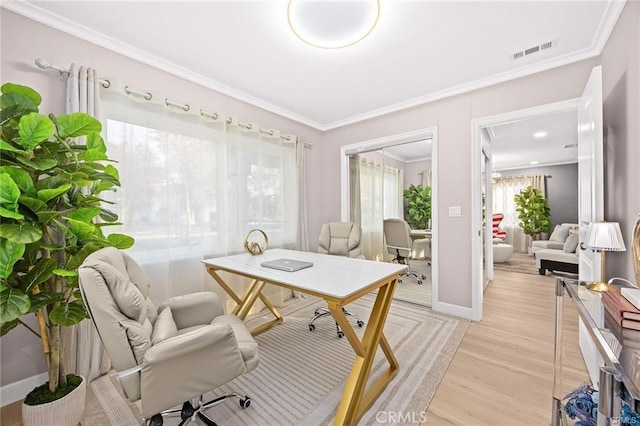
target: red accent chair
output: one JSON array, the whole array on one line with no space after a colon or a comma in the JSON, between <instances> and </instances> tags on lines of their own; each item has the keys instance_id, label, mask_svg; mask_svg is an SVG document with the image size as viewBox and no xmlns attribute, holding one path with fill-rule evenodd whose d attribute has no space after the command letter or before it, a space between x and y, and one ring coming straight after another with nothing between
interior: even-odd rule
<instances>
[{"instance_id":1,"label":"red accent chair","mask_svg":"<svg viewBox=\"0 0 640 426\"><path fill-rule=\"evenodd\" d=\"M506 231L498 229L499 225L505 216L501 213L496 213L494 214L493 215L493 224L492 222L493 230L493 238L495 239L499 239L503 241L506 239Z\"/></svg>"}]
</instances>

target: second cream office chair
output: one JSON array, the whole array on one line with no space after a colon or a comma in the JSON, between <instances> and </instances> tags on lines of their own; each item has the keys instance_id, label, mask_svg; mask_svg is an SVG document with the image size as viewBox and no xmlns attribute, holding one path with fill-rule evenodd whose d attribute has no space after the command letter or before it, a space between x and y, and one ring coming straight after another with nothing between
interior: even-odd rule
<instances>
[{"instance_id":1,"label":"second cream office chair","mask_svg":"<svg viewBox=\"0 0 640 426\"><path fill-rule=\"evenodd\" d=\"M214 292L201 292L174 297L163 303L157 308L148 296L150 287L146 274L128 254L112 247L106 247L88 256L79 269L79 285L84 302L114 368L118 373L121 386L127 398L132 401L141 400L142 415L151 426L163 425L163 416L181 416L182 424L197 417L209 425L216 425L203 411L230 397L238 398L241 408L249 407L250 397L234 393L221 396L209 402L203 402L202 395L254 369L258 364L258 346L243 321L236 316L225 314Z\"/></svg>"},{"instance_id":2,"label":"second cream office chair","mask_svg":"<svg viewBox=\"0 0 640 426\"><path fill-rule=\"evenodd\" d=\"M364 258L360 246L362 232L360 225L349 222L332 222L323 224L320 232L319 241L318 253L356 258ZM310 331L315 331L315 326L314 322L319 318L332 315L328 308L319 308L314 311L314 316L310 321L308 325ZM356 324L360 327L364 327L364 322L356 315L343 308L345 315L350 316L356 319ZM344 335L338 323L336 321L336 329L338 337L342 338Z\"/></svg>"},{"instance_id":3,"label":"second cream office chair","mask_svg":"<svg viewBox=\"0 0 640 426\"><path fill-rule=\"evenodd\" d=\"M410 234L411 230L407 222L402 219L390 218L392 219L385 219L383 227L384 231L385 244L387 248L387 252L395 257L391 260L400 263L406 263L408 266L403 275L415 277L420 286L427 276L412 271L411 268L410 260L423 259L415 253L414 244L420 240L413 241ZM399 280L400 284L403 281Z\"/></svg>"}]
</instances>

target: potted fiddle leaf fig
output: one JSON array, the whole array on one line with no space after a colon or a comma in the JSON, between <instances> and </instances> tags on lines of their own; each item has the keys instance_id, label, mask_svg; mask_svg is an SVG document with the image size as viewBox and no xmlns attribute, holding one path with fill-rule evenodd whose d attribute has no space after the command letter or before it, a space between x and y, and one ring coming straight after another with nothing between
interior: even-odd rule
<instances>
[{"instance_id":1,"label":"potted fiddle leaf fig","mask_svg":"<svg viewBox=\"0 0 640 426\"><path fill-rule=\"evenodd\" d=\"M74 325L88 317L78 290L78 267L90 253L107 246L125 249L133 245L133 238L122 234L104 234L103 227L116 224L117 215L104 207L106 202L101 195L104 191L114 191L120 186L118 172L106 154L106 146L100 135L102 127L99 121L84 112L56 116L39 114L41 97L36 91L26 86L8 83L1 86L0 107L0 305L1 336L22 325L41 340L49 376L48 382L32 391L23 402L23 423L32 424L38 418L37 407L46 406L44 421L48 424L77 424L84 408L84 392L75 391L86 386L82 377L65 373L60 335L61 327ZM51 405L81 392L81 401L73 403L81 411L73 415L68 405L56 408ZM30 326L24 318L35 314L37 327ZM53 417L56 411L62 412L60 418Z\"/></svg>"},{"instance_id":2,"label":"potted fiddle leaf fig","mask_svg":"<svg viewBox=\"0 0 640 426\"><path fill-rule=\"evenodd\" d=\"M405 212L406 214L407 222L412 229L430 229L431 209L431 188L432 187L412 184L402 192L407 201Z\"/></svg>"},{"instance_id":3,"label":"potted fiddle leaf fig","mask_svg":"<svg viewBox=\"0 0 640 426\"><path fill-rule=\"evenodd\" d=\"M528 186L515 195L514 200L516 204L516 210L520 221L519 225L525 234L534 238L539 234L548 231L552 224L550 220L551 211L548 205L548 201L543 195L541 191L530 186Z\"/></svg>"}]
</instances>

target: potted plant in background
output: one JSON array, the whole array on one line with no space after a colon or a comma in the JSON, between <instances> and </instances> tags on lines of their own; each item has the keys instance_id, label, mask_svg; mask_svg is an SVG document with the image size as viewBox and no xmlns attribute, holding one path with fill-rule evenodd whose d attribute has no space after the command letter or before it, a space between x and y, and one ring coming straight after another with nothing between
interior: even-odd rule
<instances>
[{"instance_id":1,"label":"potted plant in background","mask_svg":"<svg viewBox=\"0 0 640 426\"><path fill-rule=\"evenodd\" d=\"M414 185L412 184L402 192L407 201L406 212L407 222L412 229L430 229L431 209L431 186Z\"/></svg>"},{"instance_id":2,"label":"potted plant in background","mask_svg":"<svg viewBox=\"0 0 640 426\"><path fill-rule=\"evenodd\" d=\"M100 135L102 124L88 114L76 113L57 116L39 114L41 96L29 87L8 83L1 86L0 109L0 265L0 305L1 337L19 325L26 327L41 340L49 375L49 381L28 394L23 405L23 424L34 424L41 416L37 413L45 409L43 420L48 424L78 424L84 409L84 392L86 385L82 377L66 374L62 359L60 328L77 324L88 316L78 291L78 268L87 255L105 246L113 246L123 249L133 246L133 238L122 234L103 234L103 227L116 224L117 215L101 206L106 202L100 195L103 191L114 191L120 186L118 172L106 155L106 147ZM37 328L30 327L22 318L34 314L37 319ZM68 405L67 399L77 400ZM79 413L71 413L73 406Z\"/></svg>"},{"instance_id":3,"label":"potted plant in background","mask_svg":"<svg viewBox=\"0 0 640 426\"><path fill-rule=\"evenodd\" d=\"M528 186L513 197L516 204L516 210L520 221L519 226L525 234L531 236L534 240L537 235L548 231L552 224L550 220L551 211L548 205L548 201L543 195L541 191L530 186Z\"/></svg>"}]
</instances>

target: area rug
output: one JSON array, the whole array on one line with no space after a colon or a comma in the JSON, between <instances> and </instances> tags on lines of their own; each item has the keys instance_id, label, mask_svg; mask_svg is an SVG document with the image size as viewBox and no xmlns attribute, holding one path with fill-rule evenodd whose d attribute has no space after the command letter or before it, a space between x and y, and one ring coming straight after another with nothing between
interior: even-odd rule
<instances>
[{"instance_id":1,"label":"area rug","mask_svg":"<svg viewBox=\"0 0 640 426\"><path fill-rule=\"evenodd\" d=\"M296 300L279 309L285 319L283 323L257 336L260 354L260 365L255 370L217 389L207 397L232 392L250 395L252 402L251 407L241 410L236 400L227 401L207 411L220 425L325 425L332 424L354 356L348 341L337 337L333 321L329 318L316 321L316 331L310 332L307 325L315 308L326 305L315 296ZM399 372L358 424L383 424L390 412L411 414L417 419L427 408L468 326L470 321L435 313L425 307L394 300L385 327L385 333L400 364ZM122 397L117 378L112 374L95 380L91 383L83 425L137 425L143 423L139 408ZM374 299L372 295L349 304L346 309L358 315L366 322ZM372 372L373 378L388 365L379 349ZM180 419L165 419L165 425L177 425ZM355 328L361 336L364 329Z\"/></svg>"},{"instance_id":2,"label":"area rug","mask_svg":"<svg viewBox=\"0 0 640 426\"><path fill-rule=\"evenodd\" d=\"M530 254L518 252L514 252L508 261L501 263L494 263L494 269L504 271L538 275L538 271L535 258Z\"/></svg>"}]
</instances>

